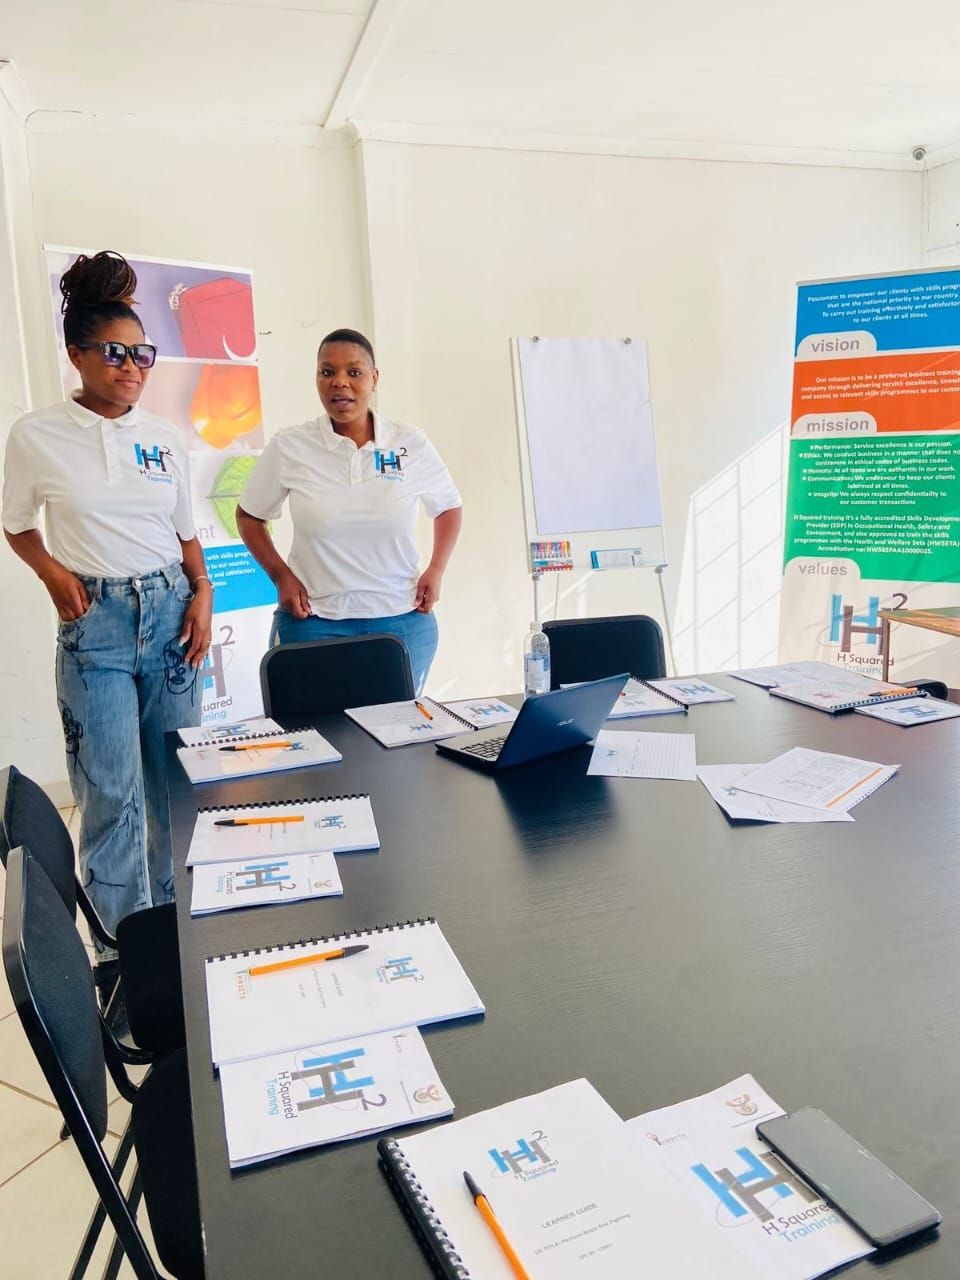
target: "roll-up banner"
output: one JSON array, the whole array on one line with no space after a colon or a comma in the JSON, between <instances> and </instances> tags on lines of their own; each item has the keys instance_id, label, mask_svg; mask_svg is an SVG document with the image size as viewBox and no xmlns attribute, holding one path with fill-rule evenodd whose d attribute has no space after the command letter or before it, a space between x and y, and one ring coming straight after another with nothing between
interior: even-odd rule
<instances>
[{"instance_id":1,"label":"roll-up banner","mask_svg":"<svg viewBox=\"0 0 960 1280\"><path fill-rule=\"evenodd\" d=\"M779 660L816 659L877 676L883 662L880 609L960 606L960 268L805 283L799 286L789 459ZM917 674L924 660L932 676L960 666L960 654L932 652L955 642L911 627L895 629L890 679Z\"/></svg>"},{"instance_id":2,"label":"roll-up banner","mask_svg":"<svg viewBox=\"0 0 960 1280\"><path fill-rule=\"evenodd\" d=\"M170 421L182 432L190 458L194 515L209 574L215 586L213 640L204 668L203 722L228 721L262 713L258 664L267 647L276 591L240 540L235 517L236 502L264 442L253 304L252 273L248 270L125 255L137 276L136 305L147 339L158 347L157 361L142 392L141 407ZM59 278L79 253L92 250L45 246L62 384L65 396L79 387L79 378L67 357L63 339Z\"/></svg>"}]
</instances>

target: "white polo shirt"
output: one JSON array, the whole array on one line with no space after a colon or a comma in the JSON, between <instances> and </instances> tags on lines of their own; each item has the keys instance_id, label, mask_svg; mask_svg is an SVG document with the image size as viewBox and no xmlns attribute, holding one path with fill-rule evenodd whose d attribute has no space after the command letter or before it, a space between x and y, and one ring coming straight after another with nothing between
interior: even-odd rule
<instances>
[{"instance_id":1,"label":"white polo shirt","mask_svg":"<svg viewBox=\"0 0 960 1280\"><path fill-rule=\"evenodd\" d=\"M187 541L195 536L189 481L189 464L181 435L171 424L134 406L117 419L102 418L72 400L22 416L11 429L5 453L2 524L12 535L38 528L42 509L48 552L71 571L87 576L127 578L141 576L183 559L179 537Z\"/></svg>"},{"instance_id":2,"label":"white polo shirt","mask_svg":"<svg viewBox=\"0 0 960 1280\"><path fill-rule=\"evenodd\" d=\"M374 440L358 449L350 439L336 434L327 416L278 432L270 441L251 474L238 504L249 514L265 521L277 518L287 497L295 533L288 565L306 587L312 612L326 619L392 617L412 610L419 573L415 536L418 502L432 519L461 504L461 498L441 458L422 431L388 421L374 414Z\"/></svg>"}]
</instances>

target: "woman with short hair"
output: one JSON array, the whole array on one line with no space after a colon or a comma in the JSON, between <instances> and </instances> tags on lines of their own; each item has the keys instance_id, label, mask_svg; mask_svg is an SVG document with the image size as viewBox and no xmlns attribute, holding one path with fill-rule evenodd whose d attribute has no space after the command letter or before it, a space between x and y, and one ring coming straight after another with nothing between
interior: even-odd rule
<instances>
[{"instance_id":1,"label":"woman with short hair","mask_svg":"<svg viewBox=\"0 0 960 1280\"><path fill-rule=\"evenodd\" d=\"M433 609L440 597L442 579L461 527L461 499L446 467L423 432L379 416L369 405L380 376L370 341L356 330L338 329L327 335L319 347L316 382L324 414L317 419L280 431L268 444L251 475L237 509L240 533L249 550L278 587L278 604L272 639L279 644L386 632L398 636L407 647L417 693L421 692L437 648L438 633ZM295 535L287 562L275 547L266 521L276 519L288 498ZM433 554L425 570L419 570L415 534L419 504L433 521Z\"/></svg>"}]
</instances>

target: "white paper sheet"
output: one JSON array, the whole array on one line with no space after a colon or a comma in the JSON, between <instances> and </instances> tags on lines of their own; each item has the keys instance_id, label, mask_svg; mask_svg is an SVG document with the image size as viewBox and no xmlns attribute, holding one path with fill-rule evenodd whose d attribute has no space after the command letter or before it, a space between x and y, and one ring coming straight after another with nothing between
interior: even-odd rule
<instances>
[{"instance_id":1,"label":"white paper sheet","mask_svg":"<svg viewBox=\"0 0 960 1280\"><path fill-rule=\"evenodd\" d=\"M647 778L696 781L696 759L695 736L691 734L669 734L607 730L598 732L587 773L592 776Z\"/></svg>"},{"instance_id":2,"label":"white paper sheet","mask_svg":"<svg viewBox=\"0 0 960 1280\"><path fill-rule=\"evenodd\" d=\"M740 790L818 808L826 808L847 812L896 773L901 765L885 765L875 762L798 747L759 767L740 781Z\"/></svg>"},{"instance_id":3,"label":"white paper sheet","mask_svg":"<svg viewBox=\"0 0 960 1280\"><path fill-rule=\"evenodd\" d=\"M811 660L743 669L727 672L733 678L769 689L787 684L798 679L830 680L837 676L848 675L836 666L824 662Z\"/></svg>"},{"instance_id":4,"label":"white paper sheet","mask_svg":"<svg viewBox=\"0 0 960 1280\"><path fill-rule=\"evenodd\" d=\"M698 766L697 775L714 800L732 819L776 823L807 822L854 822L852 815L837 810L814 808L749 793L741 789L738 784L759 766L732 764L726 765Z\"/></svg>"},{"instance_id":5,"label":"white paper sheet","mask_svg":"<svg viewBox=\"0 0 960 1280\"><path fill-rule=\"evenodd\" d=\"M798 1179L754 1132L757 1122L785 1114L751 1075L745 1075L705 1095L640 1115L626 1124L637 1150L657 1163L713 1232L718 1246L734 1247L754 1274L769 1280L808 1280L873 1252L872 1246L825 1201Z\"/></svg>"}]
</instances>

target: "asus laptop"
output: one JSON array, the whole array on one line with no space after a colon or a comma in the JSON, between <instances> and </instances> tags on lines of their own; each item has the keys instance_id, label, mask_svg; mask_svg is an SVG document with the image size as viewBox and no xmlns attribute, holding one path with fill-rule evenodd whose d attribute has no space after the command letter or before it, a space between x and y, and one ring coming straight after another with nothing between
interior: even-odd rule
<instances>
[{"instance_id":1,"label":"asus laptop","mask_svg":"<svg viewBox=\"0 0 960 1280\"><path fill-rule=\"evenodd\" d=\"M593 739L613 708L629 677L623 674L562 689L526 699L515 721L509 726L500 725L440 741L435 744L438 752L487 771L500 770L544 757L582 745Z\"/></svg>"}]
</instances>

